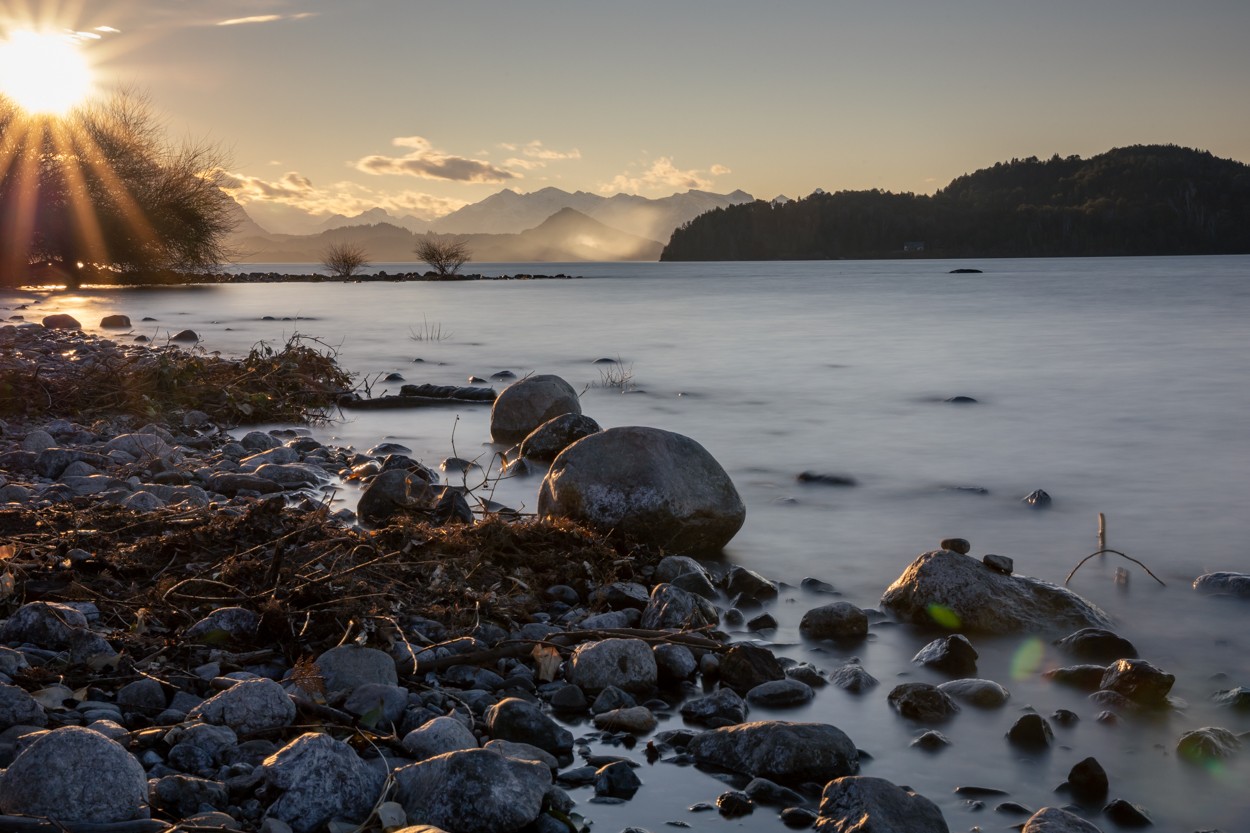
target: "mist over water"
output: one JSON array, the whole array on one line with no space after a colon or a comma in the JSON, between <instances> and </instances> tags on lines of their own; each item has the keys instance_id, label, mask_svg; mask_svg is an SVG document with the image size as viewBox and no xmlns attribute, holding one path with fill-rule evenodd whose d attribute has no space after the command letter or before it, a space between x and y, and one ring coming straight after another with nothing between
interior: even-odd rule
<instances>
[{"instance_id":1,"label":"mist over water","mask_svg":"<svg viewBox=\"0 0 1250 833\"><path fill-rule=\"evenodd\" d=\"M196 289L98 291L40 296L26 317L68 310L90 327L105 313L124 312L149 337L194 328L204 349L237 355L261 340L280 343L297 331L335 346L342 366L371 379L374 395L403 384L378 381L392 371L415 383L458 384L499 371L557 373L581 391L584 411L605 426L648 425L687 434L705 446L731 474L748 507L748 520L723 557L789 585L771 610L781 627L767 637L786 655L831 668L856 655L882 685L861 696L824 688L807 709L751 715L837 724L874 757L862 771L910 786L940 804L952 829L1002 829L1023 819L973 807L951 792L958 785L998 786L1032 809L1069 802L1054 790L1074 762L1093 754L1109 772L1112 795L1145 806L1159 830L1244 829L1250 822L1250 751L1212 772L1176 761L1175 742L1183 731L1211 725L1245 733L1250 717L1210 704L1213 691L1250 684L1250 603L1198 597L1189 586L1195 576L1215 569L1250 571L1250 257L1133 259L681 264L470 264L483 274L569 273L581 280L227 285ZM1164 716L1105 724L1083 694L1041 681L1038 670L1073 661L1026 639L972 639L980 654L979 675L1007 685L1013 696L1005 708L987 713L970 708L940 728L953 745L933 755L907 745L924 729L890 713L884 697L900 681L944 679L909 660L934 635L876 623L868 640L850 648L803 643L797 632L802 612L834 599L797 589L805 575L829 581L846 601L869 608L914 557L947 537L968 537L976 557L991 551L1015 558L1016 571L1060 584L1081 558L1095 550L1098 512L1108 516L1108 544L1148 564L1167 587L1124 559L1100 555L1080 569L1070 587L1109 612L1143 657L1178 677L1174 692L1188 707ZM405 444L431 468L455 450L460 457L490 459L488 409L463 407L357 413L313 433L320 439L365 449L385 439ZM600 831L681 819L704 829L738 823L685 812L693 801L714 800L724 786L704 773L661 764L642 769L643 791L621 807L590 805L586 789L571 793ZM1008 747L1005 730L1029 706L1045 716L1066 707L1082 717L1042 756ZM500 482L493 499L532 511L538 478ZM627 393L601 387L601 357L618 358L636 387ZM806 470L855 478L851 488L800 484L794 477ZM1052 509L1033 512L1019 500L1038 487L1054 497ZM760 807L746 828L781 827ZM1106 831L1117 828L1090 807L1086 815ZM1131 573L1127 588L1112 581L1119 565ZM984 274L946 274L955 267L980 267Z\"/></svg>"}]
</instances>

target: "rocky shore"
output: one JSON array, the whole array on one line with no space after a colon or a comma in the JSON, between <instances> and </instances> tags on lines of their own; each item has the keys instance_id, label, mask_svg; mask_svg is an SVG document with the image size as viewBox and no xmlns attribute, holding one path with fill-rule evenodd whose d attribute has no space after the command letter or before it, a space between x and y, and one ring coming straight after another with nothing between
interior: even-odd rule
<instances>
[{"instance_id":1,"label":"rocky shore","mask_svg":"<svg viewBox=\"0 0 1250 833\"><path fill-rule=\"evenodd\" d=\"M941 746L940 724L962 708L1001 708L1010 696L1004 685L976 677L977 636L1016 632L1052 635L1073 664L1051 672L1056 683L1086 688L1106 719L1167 712L1173 676L1140 658L1099 609L1063 588L1016 574L1010 558L971 558L968 541L949 539L914 560L873 609L838 600L806 611L803 638L853 644L886 619L936 631L914 662L950 675L941 686L910 681L885 690L859 662L822 669L728 637L724 623L766 630L779 586L742 566L709 565L689 555L717 550L738 530L744 511L724 472L690 439L652 429L598 429L557 377L528 377L500 393L491 430L509 466L545 470L537 518L524 518L491 503L485 491L443 484L443 474L391 443L360 451L324 445L296 429L265 432L233 429L238 422L317 420L351 382L316 345L297 344L235 360L205 358L175 347L122 346L71 330L31 323L0 328L0 825L7 829L92 831L261 830L271 833L410 829L433 833L557 833L586 830L597 806L646 799L640 768L700 766L723 776L724 792L690 812L770 816L797 830L939 833L950 829L936 804L906 787L860 773L868 739L824 723L750 719L752 710L798 708L832 687L842 696L885 697L902 718L931 727L919 742ZM1035 810L1003 799L995 809L1022 821L1025 833L1099 830L1090 817L1118 828L1148 822L1148 811L1120 798L1092 757L1073 768L1055 806ZM1178 737L1176 754L1201 763L1233 757L1245 738L1208 726ZM1047 748L1067 714L1022 715L1007 738L1015 749ZM1250 578L1226 573L1199 578L1198 590L1237 595ZM328 496L348 482L364 487L357 510L331 511ZM1229 689L1229 708L1246 708L1245 689ZM452 473L467 463L448 458L437 467ZM969 801L996 794L968 787Z\"/></svg>"}]
</instances>

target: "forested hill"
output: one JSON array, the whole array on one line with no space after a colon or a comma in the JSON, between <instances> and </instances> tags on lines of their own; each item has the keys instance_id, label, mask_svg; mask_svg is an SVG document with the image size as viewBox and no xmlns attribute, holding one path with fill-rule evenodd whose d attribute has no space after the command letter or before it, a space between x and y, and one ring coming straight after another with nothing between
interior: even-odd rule
<instances>
[{"instance_id":1,"label":"forested hill","mask_svg":"<svg viewBox=\"0 0 1250 833\"><path fill-rule=\"evenodd\" d=\"M753 202L713 210L676 229L660 260L748 260L925 257L1021 257L1163 255L1250 253L1250 165L1171 145L1121 147L1085 160L1078 157L1012 160L958 178L932 196L869 191L819 192L803 199L783 203Z\"/></svg>"}]
</instances>

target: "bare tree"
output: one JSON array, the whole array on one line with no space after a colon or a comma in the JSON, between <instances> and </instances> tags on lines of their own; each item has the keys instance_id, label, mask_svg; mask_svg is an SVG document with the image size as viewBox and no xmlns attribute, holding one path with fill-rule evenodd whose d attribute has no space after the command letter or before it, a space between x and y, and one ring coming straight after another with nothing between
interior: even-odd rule
<instances>
[{"instance_id":1,"label":"bare tree","mask_svg":"<svg viewBox=\"0 0 1250 833\"><path fill-rule=\"evenodd\" d=\"M464 240L444 240L428 233L416 246L415 253L419 259L426 263L441 277L454 276L463 264L471 260L470 249Z\"/></svg>"},{"instance_id":2,"label":"bare tree","mask_svg":"<svg viewBox=\"0 0 1250 833\"><path fill-rule=\"evenodd\" d=\"M335 277L350 278L362 269L368 266L370 262L364 250L360 245L343 242L329 244L323 251L321 265Z\"/></svg>"}]
</instances>

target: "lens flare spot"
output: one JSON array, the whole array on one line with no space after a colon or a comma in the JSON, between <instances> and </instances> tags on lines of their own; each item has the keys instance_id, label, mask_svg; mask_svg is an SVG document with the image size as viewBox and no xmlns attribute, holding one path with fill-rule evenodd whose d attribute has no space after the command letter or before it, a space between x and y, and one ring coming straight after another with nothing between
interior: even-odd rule
<instances>
[{"instance_id":1,"label":"lens flare spot","mask_svg":"<svg viewBox=\"0 0 1250 833\"><path fill-rule=\"evenodd\" d=\"M1022 643L1013 655L1011 663L1011 676L1013 680L1020 680L1028 678L1036 674L1043 662L1045 651L1045 646L1042 640L1037 638L1031 638Z\"/></svg>"},{"instance_id":2,"label":"lens flare spot","mask_svg":"<svg viewBox=\"0 0 1250 833\"><path fill-rule=\"evenodd\" d=\"M958 630L962 624L961 619L958 614L950 608L936 603L927 605L926 610L930 617L937 625L950 630Z\"/></svg>"}]
</instances>

